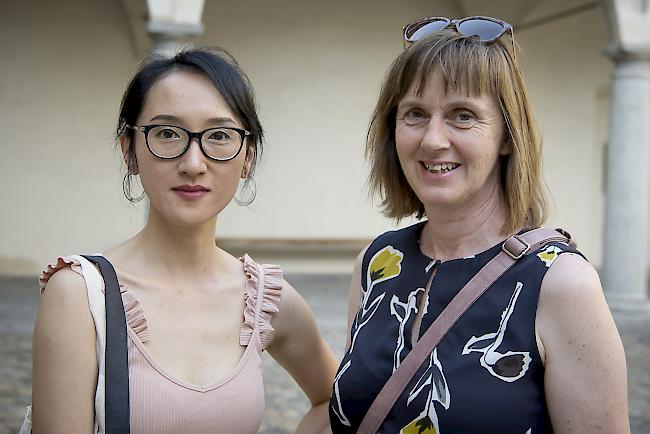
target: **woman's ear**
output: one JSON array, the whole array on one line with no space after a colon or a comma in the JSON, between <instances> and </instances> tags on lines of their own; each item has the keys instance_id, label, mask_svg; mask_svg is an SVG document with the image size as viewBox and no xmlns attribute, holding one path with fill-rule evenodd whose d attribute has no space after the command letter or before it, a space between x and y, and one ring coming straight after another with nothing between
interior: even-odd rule
<instances>
[{"instance_id":1,"label":"woman's ear","mask_svg":"<svg viewBox=\"0 0 650 434\"><path fill-rule=\"evenodd\" d=\"M503 156L510 155L512 152L513 148L513 144L511 136L508 134L505 140L502 144L499 150L499 155Z\"/></svg>"},{"instance_id":2,"label":"woman's ear","mask_svg":"<svg viewBox=\"0 0 650 434\"><path fill-rule=\"evenodd\" d=\"M247 148L245 161L242 169L241 178L244 179L248 178L250 174L252 165L254 158L254 150L252 146L248 146Z\"/></svg>"},{"instance_id":3,"label":"woman's ear","mask_svg":"<svg viewBox=\"0 0 650 434\"><path fill-rule=\"evenodd\" d=\"M123 134L119 137L120 145L123 156L124 161L128 171L130 174L137 175L138 173L138 167L134 152L131 148L131 140Z\"/></svg>"}]
</instances>

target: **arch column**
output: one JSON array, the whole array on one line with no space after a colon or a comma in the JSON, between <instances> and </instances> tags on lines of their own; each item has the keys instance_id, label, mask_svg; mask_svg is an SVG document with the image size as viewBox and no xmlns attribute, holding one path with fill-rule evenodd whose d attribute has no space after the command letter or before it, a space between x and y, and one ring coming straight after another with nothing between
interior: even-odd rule
<instances>
[{"instance_id":1,"label":"arch column","mask_svg":"<svg viewBox=\"0 0 650 434\"><path fill-rule=\"evenodd\" d=\"M615 65L612 83L612 93L610 117L610 136L607 159L606 209L604 259L604 286L608 300L626 302L639 302L648 300L647 292L649 255L650 192L650 59L646 56L628 54L619 52L611 55Z\"/></svg>"},{"instance_id":2,"label":"arch column","mask_svg":"<svg viewBox=\"0 0 650 434\"><path fill-rule=\"evenodd\" d=\"M627 306L648 306L648 279L650 271L650 103L650 2L646 0L604 0L603 5L610 38L607 54L614 63L610 112L609 141L607 163L606 198L603 277L605 293L609 302L620 303Z\"/></svg>"}]
</instances>

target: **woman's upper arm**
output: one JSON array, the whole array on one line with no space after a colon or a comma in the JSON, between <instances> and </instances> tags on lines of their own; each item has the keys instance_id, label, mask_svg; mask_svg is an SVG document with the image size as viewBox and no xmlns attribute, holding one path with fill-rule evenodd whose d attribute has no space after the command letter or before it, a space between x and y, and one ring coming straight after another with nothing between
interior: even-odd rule
<instances>
[{"instance_id":1,"label":"woman's upper arm","mask_svg":"<svg viewBox=\"0 0 650 434\"><path fill-rule=\"evenodd\" d=\"M272 323L274 330L273 340L267 349L274 359L278 361L289 373L303 390L313 405L320 404L329 400L332 385L338 364L331 350L320 334L313 313L307 304L294 288L285 281L283 287L279 311L273 316Z\"/></svg>"},{"instance_id":2,"label":"woman's upper arm","mask_svg":"<svg viewBox=\"0 0 650 434\"><path fill-rule=\"evenodd\" d=\"M97 381L98 367L95 345L95 328L88 304L87 293L84 278L67 267L56 272L49 280L42 295L35 326L33 340L33 384L32 388L33 422L33 430L34 434L49 433L92 433L94 422L94 399Z\"/></svg>"},{"instance_id":3,"label":"woman's upper arm","mask_svg":"<svg viewBox=\"0 0 650 434\"><path fill-rule=\"evenodd\" d=\"M568 253L559 256L548 271L542 283L536 325L546 354L545 369L545 386L547 403L554 431L559 434L581 432L614 434L629 433L626 363L621 339L605 300L598 276L592 266L578 255Z\"/></svg>"}]
</instances>

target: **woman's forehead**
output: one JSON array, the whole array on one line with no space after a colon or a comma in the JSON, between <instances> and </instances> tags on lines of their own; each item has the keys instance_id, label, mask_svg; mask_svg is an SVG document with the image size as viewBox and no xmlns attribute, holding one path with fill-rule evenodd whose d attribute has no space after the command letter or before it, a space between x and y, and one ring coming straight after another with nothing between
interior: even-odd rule
<instances>
[{"instance_id":1,"label":"woman's forehead","mask_svg":"<svg viewBox=\"0 0 650 434\"><path fill-rule=\"evenodd\" d=\"M153 84L146 95L145 102L158 104L191 102L191 100L198 104L210 103L220 105L226 105L224 98L211 81L203 75L196 73L185 71L175 71L162 77Z\"/></svg>"},{"instance_id":2,"label":"woman's forehead","mask_svg":"<svg viewBox=\"0 0 650 434\"><path fill-rule=\"evenodd\" d=\"M162 112L180 118L188 117L211 118L235 118L234 114L221 94L212 82L204 75L188 71L175 71L157 80L149 90L144 100L141 116L147 117L158 115Z\"/></svg>"},{"instance_id":3,"label":"woman's forehead","mask_svg":"<svg viewBox=\"0 0 650 434\"><path fill-rule=\"evenodd\" d=\"M483 91L477 87L465 85L461 82L452 83L445 78L440 68L434 68L424 77L415 77L399 100L398 104L401 105L419 101L432 99L443 100L448 103L458 104L465 103L481 103L498 106L497 98L488 91Z\"/></svg>"},{"instance_id":4,"label":"woman's forehead","mask_svg":"<svg viewBox=\"0 0 650 434\"><path fill-rule=\"evenodd\" d=\"M468 96L473 97L478 95L487 94L498 98L500 83L508 72L499 50L480 44L469 44L465 41L454 41L447 44L432 46L425 44L412 51L407 51L403 54L405 58L400 75L400 91L404 94L415 89L416 94L420 92L434 79L443 84L446 92L463 93Z\"/></svg>"}]
</instances>

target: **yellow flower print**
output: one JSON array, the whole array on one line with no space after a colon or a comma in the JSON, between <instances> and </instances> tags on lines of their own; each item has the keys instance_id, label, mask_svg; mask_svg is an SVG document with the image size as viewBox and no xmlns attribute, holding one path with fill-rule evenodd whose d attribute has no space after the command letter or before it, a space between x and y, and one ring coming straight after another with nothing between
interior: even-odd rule
<instances>
[{"instance_id":1,"label":"yellow flower print","mask_svg":"<svg viewBox=\"0 0 650 434\"><path fill-rule=\"evenodd\" d=\"M403 253L389 245L379 251L371 258L367 273L366 279L367 284L361 302L359 310L355 318L354 331L349 352L353 350L356 338L363 327L372 317L378 308L385 295L385 292L378 295L373 294L373 289L375 284L395 277L399 275L401 271L401 264L403 257ZM371 300L371 296L375 297Z\"/></svg>"},{"instance_id":2,"label":"yellow flower print","mask_svg":"<svg viewBox=\"0 0 650 434\"><path fill-rule=\"evenodd\" d=\"M433 423L429 417L425 415L424 417L419 417L400 430L400 434L437 434L436 428Z\"/></svg>"},{"instance_id":3,"label":"yellow flower print","mask_svg":"<svg viewBox=\"0 0 650 434\"><path fill-rule=\"evenodd\" d=\"M538 258L547 266L545 267L550 267L555 260L556 260L558 256L562 251L560 248L552 245L549 245L543 250L537 254Z\"/></svg>"},{"instance_id":4,"label":"yellow flower print","mask_svg":"<svg viewBox=\"0 0 650 434\"><path fill-rule=\"evenodd\" d=\"M407 405L413 404L413 400L417 398L420 393L427 393L426 403L421 413L412 421L400 430L400 434L439 434L440 430L438 418L435 406L435 401L443 406L446 411L449 408L451 396L441 363L437 356L437 348L435 348L429 357L429 365L412 390L409 394L407 401Z\"/></svg>"},{"instance_id":5,"label":"yellow flower print","mask_svg":"<svg viewBox=\"0 0 650 434\"><path fill-rule=\"evenodd\" d=\"M377 311L387 292L376 294L373 291L374 284L390 279L399 275L401 271L401 264L403 257L403 253L395 249L391 246L387 246L374 254L370 261L366 277L366 288L363 292L363 296L352 326L352 336L348 353L352 353L354 349L359 333L372 318ZM347 364L343 367L335 379L334 386L334 396L338 407L333 407L334 413L342 424L346 426L351 426L349 420L341 408L339 392L339 381L341 377L350 366L352 360L348 360Z\"/></svg>"},{"instance_id":6,"label":"yellow flower print","mask_svg":"<svg viewBox=\"0 0 650 434\"><path fill-rule=\"evenodd\" d=\"M371 284L390 279L399 275L401 271L401 264L403 257L402 252L393 248L392 246L387 246L376 254L375 254L370 263L369 268L369 278Z\"/></svg>"}]
</instances>

